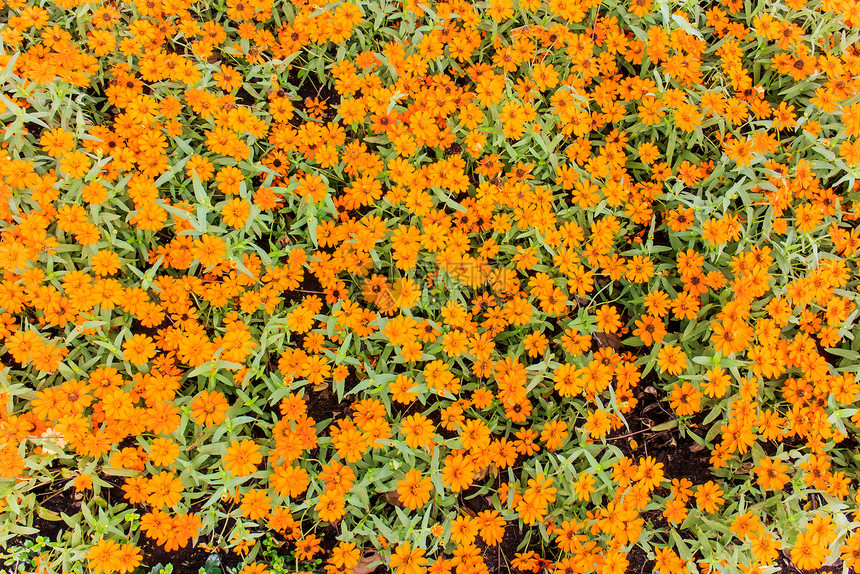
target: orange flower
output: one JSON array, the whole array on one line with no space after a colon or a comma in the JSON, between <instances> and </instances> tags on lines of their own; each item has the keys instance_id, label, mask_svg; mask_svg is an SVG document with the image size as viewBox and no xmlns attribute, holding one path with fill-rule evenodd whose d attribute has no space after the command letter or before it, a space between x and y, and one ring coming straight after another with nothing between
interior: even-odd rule
<instances>
[{"instance_id":1,"label":"orange flower","mask_svg":"<svg viewBox=\"0 0 860 574\"><path fill-rule=\"evenodd\" d=\"M606 333L616 333L623 324L617 311L613 306L606 305L598 308L596 315L597 329Z\"/></svg>"},{"instance_id":2,"label":"orange flower","mask_svg":"<svg viewBox=\"0 0 860 574\"><path fill-rule=\"evenodd\" d=\"M644 344L649 345L659 344L667 333L664 324L663 320L648 315L644 315L641 320L635 320L636 329L633 331L633 335L638 336Z\"/></svg>"},{"instance_id":3,"label":"orange flower","mask_svg":"<svg viewBox=\"0 0 860 574\"><path fill-rule=\"evenodd\" d=\"M435 434L435 425L427 418L421 414L409 415L404 419L401 425L401 432L405 435L407 445L411 448L428 448L435 444L433 438Z\"/></svg>"},{"instance_id":4,"label":"orange flower","mask_svg":"<svg viewBox=\"0 0 860 574\"><path fill-rule=\"evenodd\" d=\"M677 525L681 523L688 516L688 512L685 501L680 500L671 500L666 502L666 507L662 515L670 522Z\"/></svg>"},{"instance_id":5,"label":"orange flower","mask_svg":"<svg viewBox=\"0 0 860 574\"><path fill-rule=\"evenodd\" d=\"M573 484L573 488L579 501L585 501L589 499L591 493L593 492L596 481L594 475L590 473L581 473Z\"/></svg>"},{"instance_id":6,"label":"orange flower","mask_svg":"<svg viewBox=\"0 0 860 574\"><path fill-rule=\"evenodd\" d=\"M250 215L251 207L247 201L241 198L229 198L221 210L222 217L226 225L235 228L240 228L244 227L247 220Z\"/></svg>"},{"instance_id":7,"label":"orange flower","mask_svg":"<svg viewBox=\"0 0 860 574\"><path fill-rule=\"evenodd\" d=\"M252 440L246 439L241 441L234 440L226 450L226 454L223 458L224 468L233 476L237 476L241 477L250 475L257 470L257 466L262 462L263 457L259 450L259 446Z\"/></svg>"},{"instance_id":8,"label":"orange flower","mask_svg":"<svg viewBox=\"0 0 860 574\"><path fill-rule=\"evenodd\" d=\"M223 394L216 391L211 392L204 390L192 400L190 407L192 420L198 425L203 425L207 427L218 425L226 419L230 406Z\"/></svg>"},{"instance_id":9,"label":"orange flower","mask_svg":"<svg viewBox=\"0 0 860 574\"><path fill-rule=\"evenodd\" d=\"M136 365L143 365L149 362L157 353L156 346L152 338L146 335L138 334L134 334L131 339L127 339L123 343L123 350L126 360Z\"/></svg>"},{"instance_id":10,"label":"orange flower","mask_svg":"<svg viewBox=\"0 0 860 574\"><path fill-rule=\"evenodd\" d=\"M827 546L816 541L810 532L803 532L798 537L791 551L791 559L793 563L797 568L805 570L813 570L821 567L824 563L829 552Z\"/></svg>"},{"instance_id":11,"label":"orange flower","mask_svg":"<svg viewBox=\"0 0 860 574\"><path fill-rule=\"evenodd\" d=\"M426 566L427 560L424 556L424 550L419 548L412 549L409 541L398 545L391 557L388 565L395 570L396 574L424 574L427 570Z\"/></svg>"},{"instance_id":12,"label":"orange flower","mask_svg":"<svg viewBox=\"0 0 860 574\"><path fill-rule=\"evenodd\" d=\"M486 510L479 513L476 520L478 528L478 533L487 545L492 546L500 543L504 535L505 525L505 520L497 510Z\"/></svg>"},{"instance_id":13,"label":"orange flower","mask_svg":"<svg viewBox=\"0 0 860 574\"><path fill-rule=\"evenodd\" d=\"M680 416L689 416L698 412L701 410L701 401L703 394L694 387L690 381L685 381L682 385L674 384L670 398L670 404L673 410Z\"/></svg>"},{"instance_id":14,"label":"orange flower","mask_svg":"<svg viewBox=\"0 0 860 574\"><path fill-rule=\"evenodd\" d=\"M344 494L351 490L355 476L353 469L335 460L326 465L323 465L322 470L319 475L319 479L326 484L326 490L337 492Z\"/></svg>"},{"instance_id":15,"label":"orange flower","mask_svg":"<svg viewBox=\"0 0 860 574\"><path fill-rule=\"evenodd\" d=\"M474 478L475 467L471 460L461 455L449 455L446 459L442 474L442 479L445 486L449 488L452 492L459 492L464 489L469 487L473 482Z\"/></svg>"},{"instance_id":16,"label":"orange flower","mask_svg":"<svg viewBox=\"0 0 860 574\"><path fill-rule=\"evenodd\" d=\"M171 465L179 455L179 447L174 441L161 437L154 439L150 446L150 460L157 466L164 466Z\"/></svg>"},{"instance_id":17,"label":"orange flower","mask_svg":"<svg viewBox=\"0 0 860 574\"><path fill-rule=\"evenodd\" d=\"M199 240L195 240L192 251L194 259L198 259L203 267L208 268L215 266L222 262L226 253L226 244L221 238L204 233Z\"/></svg>"},{"instance_id":18,"label":"orange flower","mask_svg":"<svg viewBox=\"0 0 860 574\"><path fill-rule=\"evenodd\" d=\"M640 460L637 469L634 479L638 484L649 491L653 490L659 486L664 480L663 463L659 463L652 457L650 456Z\"/></svg>"},{"instance_id":19,"label":"orange flower","mask_svg":"<svg viewBox=\"0 0 860 574\"><path fill-rule=\"evenodd\" d=\"M723 492L719 486L712 481L709 481L697 488L695 495L697 505L700 510L709 513L714 513L725 501L722 496Z\"/></svg>"},{"instance_id":20,"label":"orange flower","mask_svg":"<svg viewBox=\"0 0 860 574\"><path fill-rule=\"evenodd\" d=\"M181 495L184 490L180 479L173 474L163 470L159 475L153 476L147 483L146 488L147 502L156 509L160 509L164 507L173 507L180 501Z\"/></svg>"},{"instance_id":21,"label":"orange flower","mask_svg":"<svg viewBox=\"0 0 860 574\"><path fill-rule=\"evenodd\" d=\"M110 540L106 540L102 538L87 552L88 565L93 574L106 574L117 571L124 566L122 559L122 547L114 541Z\"/></svg>"},{"instance_id":22,"label":"orange flower","mask_svg":"<svg viewBox=\"0 0 860 574\"><path fill-rule=\"evenodd\" d=\"M596 409L588 415L584 428L589 434L590 438L595 439L603 437L607 433L611 426L611 421L606 411L600 409Z\"/></svg>"},{"instance_id":23,"label":"orange flower","mask_svg":"<svg viewBox=\"0 0 860 574\"><path fill-rule=\"evenodd\" d=\"M844 544L840 546L841 558L848 568L855 568L860 565L860 531L854 531L851 535L847 537Z\"/></svg>"},{"instance_id":24,"label":"orange flower","mask_svg":"<svg viewBox=\"0 0 860 574\"><path fill-rule=\"evenodd\" d=\"M75 178L80 178L87 174L91 166L91 162L89 158L84 152L78 151L64 153L60 160L60 168L68 177Z\"/></svg>"},{"instance_id":25,"label":"orange flower","mask_svg":"<svg viewBox=\"0 0 860 574\"><path fill-rule=\"evenodd\" d=\"M315 535L310 534L295 543L297 550L297 556L304 560L311 560L316 553L320 551L320 540Z\"/></svg>"},{"instance_id":26,"label":"orange flower","mask_svg":"<svg viewBox=\"0 0 860 574\"><path fill-rule=\"evenodd\" d=\"M658 354L658 363L662 371L667 372L672 375L677 375L683 372L687 366L686 354L680 349L672 345L664 345Z\"/></svg>"},{"instance_id":27,"label":"orange flower","mask_svg":"<svg viewBox=\"0 0 860 574\"><path fill-rule=\"evenodd\" d=\"M345 510L345 501L343 493L336 491L326 491L321 494L315 507L321 520L329 522L335 522L339 520L344 516Z\"/></svg>"},{"instance_id":28,"label":"orange flower","mask_svg":"<svg viewBox=\"0 0 860 574\"><path fill-rule=\"evenodd\" d=\"M126 574L132 572L138 568L142 561L142 554L139 548L137 548L133 543L126 543L122 545L119 555L119 560L121 565L119 569L120 574Z\"/></svg>"},{"instance_id":29,"label":"orange flower","mask_svg":"<svg viewBox=\"0 0 860 574\"><path fill-rule=\"evenodd\" d=\"M302 467L281 465L274 467L273 473L269 478L272 487L279 496L296 498L305 493L309 484L309 480L307 472Z\"/></svg>"},{"instance_id":30,"label":"orange flower","mask_svg":"<svg viewBox=\"0 0 860 574\"><path fill-rule=\"evenodd\" d=\"M60 158L68 151L74 148L74 141L75 139L73 134L61 128L57 128L52 130L47 130L41 135L40 143L44 151L50 156L56 158Z\"/></svg>"},{"instance_id":31,"label":"orange flower","mask_svg":"<svg viewBox=\"0 0 860 574\"><path fill-rule=\"evenodd\" d=\"M653 4L651 0L632 0L629 11L639 17L642 17L650 13L653 8Z\"/></svg>"},{"instance_id":32,"label":"orange flower","mask_svg":"<svg viewBox=\"0 0 860 574\"><path fill-rule=\"evenodd\" d=\"M91 259L91 265L95 274L105 276L114 275L119 269L121 264L119 256L114 252L106 250L99 250Z\"/></svg>"},{"instance_id":33,"label":"orange flower","mask_svg":"<svg viewBox=\"0 0 860 574\"><path fill-rule=\"evenodd\" d=\"M252 489L242 496L240 507L243 516L253 520L258 520L268 515L270 508L271 499L264 490Z\"/></svg>"},{"instance_id":34,"label":"orange flower","mask_svg":"<svg viewBox=\"0 0 860 574\"><path fill-rule=\"evenodd\" d=\"M789 477L786 473L789 467L778 459L776 460L769 457L765 457L759 461L758 465L753 470L758 476L758 484L766 490L782 490L785 484L789 481Z\"/></svg>"}]
</instances>

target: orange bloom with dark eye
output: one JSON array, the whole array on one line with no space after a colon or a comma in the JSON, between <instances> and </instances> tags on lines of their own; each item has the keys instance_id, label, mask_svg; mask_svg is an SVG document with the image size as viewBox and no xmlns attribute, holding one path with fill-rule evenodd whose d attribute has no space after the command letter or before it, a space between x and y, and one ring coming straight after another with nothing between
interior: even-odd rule
<instances>
[{"instance_id":1,"label":"orange bloom with dark eye","mask_svg":"<svg viewBox=\"0 0 860 574\"><path fill-rule=\"evenodd\" d=\"M635 320L636 329L633 331L633 335L638 336L644 344L649 345L659 344L663 339L667 333L662 319L654 317L648 315L644 315L641 320Z\"/></svg>"},{"instance_id":2,"label":"orange bloom with dark eye","mask_svg":"<svg viewBox=\"0 0 860 574\"><path fill-rule=\"evenodd\" d=\"M315 554L321 550L320 541L315 535L310 534L295 543L297 550L297 556L302 559L307 560L311 560Z\"/></svg>"},{"instance_id":3,"label":"orange bloom with dark eye","mask_svg":"<svg viewBox=\"0 0 860 574\"><path fill-rule=\"evenodd\" d=\"M676 210L672 210L666 213L666 223L674 233L680 233L685 231L691 227L695 220L694 211L688 207L687 209L679 208Z\"/></svg>"},{"instance_id":4,"label":"orange bloom with dark eye","mask_svg":"<svg viewBox=\"0 0 860 574\"><path fill-rule=\"evenodd\" d=\"M686 354L680 349L672 345L665 345L660 350L658 357L658 364L663 371L673 375L677 375L683 372L687 367L687 361Z\"/></svg>"},{"instance_id":5,"label":"orange bloom with dark eye","mask_svg":"<svg viewBox=\"0 0 860 574\"><path fill-rule=\"evenodd\" d=\"M694 387L690 381L686 381L681 385L675 384L670 395L670 404L673 410L680 416L689 416L701 410L701 401L703 394Z\"/></svg>"},{"instance_id":6,"label":"orange bloom with dark eye","mask_svg":"<svg viewBox=\"0 0 860 574\"><path fill-rule=\"evenodd\" d=\"M653 4L652 0L632 0L629 7L629 11L638 17L642 17L650 13L653 8Z\"/></svg>"},{"instance_id":7,"label":"orange bloom with dark eye","mask_svg":"<svg viewBox=\"0 0 860 574\"><path fill-rule=\"evenodd\" d=\"M427 570L426 566L427 560L424 556L424 550L419 548L412 549L409 541L398 545L389 562L389 566L394 569L396 574L423 574Z\"/></svg>"},{"instance_id":8,"label":"orange bloom with dark eye","mask_svg":"<svg viewBox=\"0 0 860 574\"><path fill-rule=\"evenodd\" d=\"M459 492L467 488L473 483L474 477L475 467L470 459L462 455L449 455L446 459L442 475L443 483L453 492Z\"/></svg>"},{"instance_id":9,"label":"orange bloom with dark eye","mask_svg":"<svg viewBox=\"0 0 860 574\"><path fill-rule=\"evenodd\" d=\"M211 392L204 390L192 400L190 407L191 411L191 417L195 424L209 427L217 425L225 420L230 406L223 394L216 391Z\"/></svg>"},{"instance_id":10,"label":"orange bloom with dark eye","mask_svg":"<svg viewBox=\"0 0 860 574\"><path fill-rule=\"evenodd\" d=\"M770 457L765 457L759 461L758 465L753 470L758 477L757 481L759 485L766 490L773 490L777 491L782 490L785 485L789 480L789 475L785 472L789 469L788 465L777 459L773 459Z\"/></svg>"}]
</instances>

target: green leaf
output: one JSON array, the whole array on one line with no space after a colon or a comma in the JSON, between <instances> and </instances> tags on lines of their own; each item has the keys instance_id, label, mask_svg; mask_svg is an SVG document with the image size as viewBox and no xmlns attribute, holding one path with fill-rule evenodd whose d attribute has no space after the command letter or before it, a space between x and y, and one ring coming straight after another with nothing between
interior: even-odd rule
<instances>
[{"instance_id":1,"label":"green leaf","mask_svg":"<svg viewBox=\"0 0 860 574\"><path fill-rule=\"evenodd\" d=\"M210 554L204 564L203 569L206 574L222 574L222 565L221 560L218 554Z\"/></svg>"},{"instance_id":2,"label":"green leaf","mask_svg":"<svg viewBox=\"0 0 860 574\"><path fill-rule=\"evenodd\" d=\"M659 432L669 430L678 427L678 419L676 418L661 424L651 427L651 431Z\"/></svg>"}]
</instances>

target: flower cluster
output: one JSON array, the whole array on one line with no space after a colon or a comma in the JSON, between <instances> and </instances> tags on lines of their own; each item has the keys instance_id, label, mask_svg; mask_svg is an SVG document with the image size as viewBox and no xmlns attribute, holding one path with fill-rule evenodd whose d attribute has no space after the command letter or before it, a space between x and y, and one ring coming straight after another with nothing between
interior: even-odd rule
<instances>
[{"instance_id":1,"label":"flower cluster","mask_svg":"<svg viewBox=\"0 0 860 574\"><path fill-rule=\"evenodd\" d=\"M46 519L65 524L40 561L58 571L126 574L153 565L147 547L170 553L196 546L242 559L245 574L266 572L259 556L264 535L274 536L304 562L323 556L327 574L386 564L397 574L486 574L492 569L610 574L651 567L654 572L762 572L783 557L800 569L860 567L857 342L860 172L860 3L856 0L789 0L785 3L519 0L406 2L229 0L211 3L188 0L4 0L0 83L4 136L0 167L0 545L36 533Z\"/></svg>"}]
</instances>

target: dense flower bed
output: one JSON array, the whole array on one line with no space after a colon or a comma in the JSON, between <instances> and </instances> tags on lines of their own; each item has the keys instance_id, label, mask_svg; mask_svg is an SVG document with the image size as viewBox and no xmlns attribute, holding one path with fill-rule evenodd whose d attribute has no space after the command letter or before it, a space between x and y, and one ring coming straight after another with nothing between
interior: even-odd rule
<instances>
[{"instance_id":1,"label":"dense flower bed","mask_svg":"<svg viewBox=\"0 0 860 574\"><path fill-rule=\"evenodd\" d=\"M378 566L399 574L702 572L849 571L860 564L857 287L860 150L860 4L855 0L677 2L655 1L340 2L4 0L0 58L5 152L0 159L0 545L13 554L6 568L52 572L148 572L159 562L180 570L369 572Z\"/></svg>"}]
</instances>

